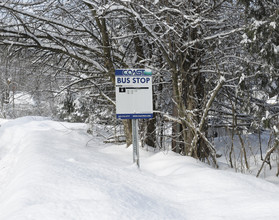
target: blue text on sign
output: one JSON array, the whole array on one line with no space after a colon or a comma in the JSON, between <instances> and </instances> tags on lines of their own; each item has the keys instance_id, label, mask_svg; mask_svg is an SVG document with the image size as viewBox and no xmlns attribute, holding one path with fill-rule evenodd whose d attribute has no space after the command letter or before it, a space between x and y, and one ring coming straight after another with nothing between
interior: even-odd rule
<instances>
[{"instance_id":1,"label":"blue text on sign","mask_svg":"<svg viewBox=\"0 0 279 220\"><path fill-rule=\"evenodd\" d=\"M122 77L118 77L117 79L117 83L131 83L131 81L132 79L132 83L140 83L144 84L145 83L149 83L149 82L151 78L147 77L140 77L130 78Z\"/></svg>"}]
</instances>

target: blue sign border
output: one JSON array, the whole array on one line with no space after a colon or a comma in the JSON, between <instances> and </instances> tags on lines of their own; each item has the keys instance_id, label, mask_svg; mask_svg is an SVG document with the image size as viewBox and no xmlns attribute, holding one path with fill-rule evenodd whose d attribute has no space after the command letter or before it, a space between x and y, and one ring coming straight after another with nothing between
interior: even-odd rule
<instances>
[{"instance_id":1,"label":"blue sign border","mask_svg":"<svg viewBox=\"0 0 279 220\"><path fill-rule=\"evenodd\" d=\"M153 113L148 114L148 113L146 114L116 114L117 118L120 119L142 119L153 118Z\"/></svg>"},{"instance_id":2,"label":"blue sign border","mask_svg":"<svg viewBox=\"0 0 279 220\"><path fill-rule=\"evenodd\" d=\"M143 76L147 77L151 77L152 76L152 72L151 70L143 69L117 69L116 68L115 73L116 78L117 76L134 77L140 76L145 77ZM126 71L126 75L125 73Z\"/></svg>"}]
</instances>

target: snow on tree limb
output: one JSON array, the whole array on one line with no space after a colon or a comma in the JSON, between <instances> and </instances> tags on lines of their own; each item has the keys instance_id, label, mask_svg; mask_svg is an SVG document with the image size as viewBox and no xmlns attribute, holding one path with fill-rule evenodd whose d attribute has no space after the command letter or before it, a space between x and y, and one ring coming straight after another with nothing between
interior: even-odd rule
<instances>
[{"instance_id":1,"label":"snow on tree limb","mask_svg":"<svg viewBox=\"0 0 279 220\"><path fill-rule=\"evenodd\" d=\"M220 90L225 82L225 78L222 76L221 76L218 82L218 83L214 89L210 92L209 91L210 97L208 100L202 115L202 117L199 124L199 129L201 129L203 128L211 106L217 95Z\"/></svg>"}]
</instances>

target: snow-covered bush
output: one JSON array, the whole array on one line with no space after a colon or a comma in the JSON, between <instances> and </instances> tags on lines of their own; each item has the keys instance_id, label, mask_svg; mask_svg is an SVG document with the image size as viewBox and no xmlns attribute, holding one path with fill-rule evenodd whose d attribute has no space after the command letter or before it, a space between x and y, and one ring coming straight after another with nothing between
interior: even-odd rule
<instances>
[{"instance_id":1,"label":"snow-covered bush","mask_svg":"<svg viewBox=\"0 0 279 220\"><path fill-rule=\"evenodd\" d=\"M58 101L59 103L57 109L57 116L59 119L71 122L85 122L89 115L89 107L87 104L87 99L83 97L68 90L66 90L62 92L62 93L59 97Z\"/></svg>"}]
</instances>

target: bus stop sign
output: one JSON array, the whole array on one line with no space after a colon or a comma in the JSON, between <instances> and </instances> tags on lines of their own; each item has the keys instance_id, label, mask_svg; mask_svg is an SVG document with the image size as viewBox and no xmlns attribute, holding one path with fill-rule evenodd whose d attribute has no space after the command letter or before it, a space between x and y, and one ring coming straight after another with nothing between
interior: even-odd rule
<instances>
[{"instance_id":1,"label":"bus stop sign","mask_svg":"<svg viewBox=\"0 0 279 220\"><path fill-rule=\"evenodd\" d=\"M116 114L117 118L122 119L137 119L152 118L153 116L152 86L152 74L151 70L145 69L120 69L115 71L116 93Z\"/></svg>"}]
</instances>

